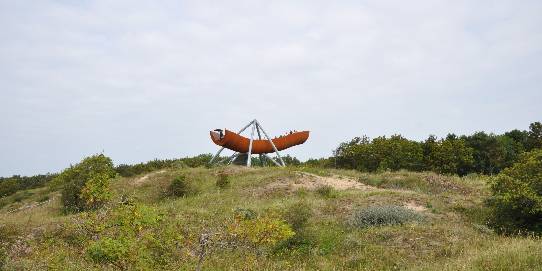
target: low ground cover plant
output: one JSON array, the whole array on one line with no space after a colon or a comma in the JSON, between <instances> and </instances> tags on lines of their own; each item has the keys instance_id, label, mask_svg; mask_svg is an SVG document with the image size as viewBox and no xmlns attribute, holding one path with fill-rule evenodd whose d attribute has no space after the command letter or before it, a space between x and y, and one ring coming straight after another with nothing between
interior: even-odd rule
<instances>
[{"instance_id":1,"label":"low ground cover plant","mask_svg":"<svg viewBox=\"0 0 542 271\"><path fill-rule=\"evenodd\" d=\"M189 195L189 194L194 192L194 190L190 183L187 180L186 176L182 175L180 175L173 179L173 180L169 186L167 192L168 196L179 197L183 197Z\"/></svg>"},{"instance_id":2,"label":"low ground cover plant","mask_svg":"<svg viewBox=\"0 0 542 271\"><path fill-rule=\"evenodd\" d=\"M350 219L350 224L355 227L364 228L375 226L380 226L401 225L410 222L420 222L424 220L424 216L416 212L401 206L386 205L384 206L373 206L356 210L352 215Z\"/></svg>"}]
</instances>

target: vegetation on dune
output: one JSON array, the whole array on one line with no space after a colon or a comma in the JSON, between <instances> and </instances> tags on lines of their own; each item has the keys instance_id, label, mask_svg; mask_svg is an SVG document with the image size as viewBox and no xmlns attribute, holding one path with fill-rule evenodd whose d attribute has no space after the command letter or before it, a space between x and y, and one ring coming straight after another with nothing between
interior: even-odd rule
<instances>
[{"instance_id":1,"label":"vegetation on dune","mask_svg":"<svg viewBox=\"0 0 542 271\"><path fill-rule=\"evenodd\" d=\"M492 195L487 201L488 205L493 209L491 223L498 231L508 233L535 233L542 234L542 149L538 149L523 155L519 162L504 170L497 176L491 180L490 184Z\"/></svg>"},{"instance_id":2,"label":"vegetation on dune","mask_svg":"<svg viewBox=\"0 0 542 271\"><path fill-rule=\"evenodd\" d=\"M101 207L73 214L64 214L62 205L51 203L15 213L1 211L0 242L7 248L4 252L4 268L8 270L40 270L44 268L59 268L120 270L149 269L169 270L173 269L204 270L212 269L293 270L329 269L354 270L372 269L383 270L397 269L402 270L499 270L503 266L521 266L523 270L534 270L542 264L541 241L535 237L509 236L500 235L486 226L484 216L493 209L484 205L484 198L492 192L485 184L487 178L482 176L455 177L405 171L376 173L329 169L319 169L319 175L355 179L376 186L370 190L338 190L331 187L333 197L319 188L299 190L292 194L287 187L268 193L265 189L270 184L288 179L294 184L308 175L294 173L308 168L299 167L244 170L240 168L186 168L180 167L146 175L146 183L138 183L138 178L113 178L110 185L111 199ZM199 192L186 197L164 197L163 193L180 175ZM228 175L228 190L216 185L222 173ZM424 206L419 210L406 209L406 203ZM514 171L523 172L530 171L523 167ZM44 212L47 217L31 215ZM532 165L532 157L523 161Z\"/></svg>"},{"instance_id":3,"label":"vegetation on dune","mask_svg":"<svg viewBox=\"0 0 542 271\"><path fill-rule=\"evenodd\" d=\"M169 196L178 197L183 197L195 192L194 189L184 175L179 175L172 181L168 188L168 194Z\"/></svg>"},{"instance_id":4,"label":"vegetation on dune","mask_svg":"<svg viewBox=\"0 0 542 271\"><path fill-rule=\"evenodd\" d=\"M364 228L374 226L378 226L401 225L405 223L412 222L419 222L423 221L423 216L416 212L405 208L401 206L386 205L388 206L372 206L368 208L363 208L355 211L352 216L350 220L350 224L355 227Z\"/></svg>"},{"instance_id":5,"label":"vegetation on dune","mask_svg":"<svg viewBox=\"0 0 542 271\"><path fill-rule=\"evenodd\" d=\"M335 156L327 159L307 161L307 165L311 165L344 168L372 172L380 170L396 170L403 169L413 171L431 170L439 173L465 175L470 173L495 174L517 162L522 153L542 147L542 125L539 121L531 124L529 131L523 131L515 130L499 135L478 132L471 135L457 136L451 133L445 138L440 140L433 136L429 136L423 143L406 139L400 135L394 135L390 137L378 137L371 140L365 136L355 138L347 142L341 143L334 152Z\"/></svg>"},{"instance_id":6,"label":"vegetation on dune","mask_svg":"<svg viewBox=\"0 0 542 271\"><path fill-rule=\"evenodd\" d=\"M45 174L43 175L37 175L28 177L24 176L15 175L11 177L3 178L5 177L0 177L0 198L8 196L13 194L21 190L31 189L44 186L48 182L52 180L57 174Z\"/></svg>"},{"instance_id":7,"label":"vegetation on dune","mask_svg":"<svg viewBox=\"0 0 542 271\"><path fill-rule=\"evenodd\" d=\"M65 170L56 177L51 184L52 187L61 187L62 193L62 201L65 210L73 212L98 208L104 204L111 196L109 185L110 180L115 177L115 173L111 159L102 154L98 154L84 159L79 163Z\"/></svg>"},{"instance_id":8,"label":"vegetation on dune","mask_svg":"<svg viewBox=\"0 0 542 271\"><path fill-rule=\"evenodd\" d=\"M442 270L538 270L542 264L542 152L542 125L534 122L528 131L513 130L502 135L479 133L467 136L450 135L443 139L430 137L423 142L411 141L398 135L373 139L358 138L340 145L333 159L312 159L302 164L287 155L289 168L269 167L249 169L238 167L206 167L211 155L171 160L156 160L140 164L114 166L110 158L100 154L86 158L57 175L3 178L0 183L0 255L0 270L33 270L56 269L91 270ZM339 181L358 184L347 189L338 185ZM272 162L255 160L254 165Z\"/></svg>"}]
</instances>

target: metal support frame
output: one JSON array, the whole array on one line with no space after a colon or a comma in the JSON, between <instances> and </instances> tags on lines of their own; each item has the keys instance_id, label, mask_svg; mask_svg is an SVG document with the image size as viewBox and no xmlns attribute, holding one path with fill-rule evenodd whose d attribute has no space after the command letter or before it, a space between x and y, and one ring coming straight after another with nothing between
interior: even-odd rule
<instances>
[{"instance_id":1,"label":"metal support frame","mask_svg":"<svg viewBox=\"0 0 542 271\"><path fill-rule=\"evenodd\" d=\"M241 153L235 152L234 154L229 157L222 160L217 163L228 162L228 164L232 162L230 161L232 161Z\"/></svg>"},{"instance_id":2,"label":"metal support frame","mask_svg":"<svg viewBox=\"0 0 542 271\"><path fill-rule=\"evenodd\" d=\"M279 163L270 157L266 154L259 154L260 160L263 166L263 161L262 156L264 156L270 160L278 166L283 166L284 168L285 164L278 150L273 142L261 125L256 119L254 119L241 129L238 133L239 134L246 130L248 127L252 126L250 138L249 148L247 160L247 167L251 167L251 161L252 149L254 137L254 132L256 129L259 138L261 141L262 137L259 130L261 130L266 138L270 143L280 162ZM228 158L222 160L217 163L227 162L227 164L231 164L241 153L236 152ZM217 152L212 158L208 164L212 164L215 160L226 147L221 147Z\"/></svg>"},{"instance_id":3,"label":"metal support frame","mask_svg":"<svg viewBox=\"0 0 542 271\"><path fill-rule=\"evenodd\" d=\"M251 156L252 152L253 140L255 128L257 124L255 119L253 122L251 134L249 145L248 155L247 162L247 167L251 167Z\"/></svg>"},{"instance_id":4,"label":"metal support frame","mask_svg":"<svg viewBox=\"0 0 542 271\"><path fill-rule=\"evenodd\" d=\"M280 167L282 165L280 164L276 161L267 155L265 154L262 155L264 156L268 159L270 160L276 165Z\"/></svg>"},{"instance_id":5,"label":"metal support frame","mask_svg":"<svg viewBox=\"0 0 542 271\"><path fill-rule=\"evenodd\" d=\"M285 164L281 157L279 152L273 142L267 134L261 125L256 119L255 122L258 127L259 125L259 127L266 137L272 146L283 167L285 166Z\"/></svg>"},{"instance_id":6,"label":"metal support frame","mask_svg":"<svg viewBox=\"0 0 542 271\"><path fill-rule=\"evenodd\" d=\"M263 159L263 155L261 154L259 154L259 156L260 162L262 166L265 166L266 164ZM258 136L259 140L261 140L262 139L259 127L257 126L259 125L256 125L256 129Z\"/></svg>"}]
</instances>

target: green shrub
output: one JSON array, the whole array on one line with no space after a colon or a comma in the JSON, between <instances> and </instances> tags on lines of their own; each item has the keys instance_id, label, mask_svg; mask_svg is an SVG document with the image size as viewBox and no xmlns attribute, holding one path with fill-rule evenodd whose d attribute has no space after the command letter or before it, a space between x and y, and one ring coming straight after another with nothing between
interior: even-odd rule
<instances>
[{"instance_id":1,"label":"green shrub","mask_svg":"<svg viewBox=\"0 0 542 271\"><path fill-rule=\"evenodd\" d=\"M110 222L112 229L117 229L121 231L117 232L122 235L137 235L144 229L152 227L156 225L162 220L162 216L153 208L143 204L131 203L121 205L114 210Z\"/></svg>"},{"instance_id":2,"label":"green shrub","mask_svg":"<svg viewBox=\"0 0 542 271\"><path fill-rule=\"evenodd\" d=\"M236 219L244 220L248 220L253 219L257 217L257 213L254 210L246 208L236 208L234 211L234 215Z\"/></svg>"},{"instance_id":3,"label":"green shrub","mask_svg":"<svg viewBox=\"0 0 542 271\"><path fill-rule=\"evenodd\" d=\"M286 240L294 235L295 233L289 225L283 220L277 217L273 214L268 214L266 215L257 217L253 219L246 219L236 216L233 224L229 225L228 230L231 235L236 237L241 241L248 242L258 247L267 247L272 246L279 242Z\"/></svg>"},{"instance_id":4,"label":"green shrub","mask_svg":"<svg viewBox=\"0 0 542 271\"><path fill-rule=\"evenodd\" d=\"M118 266L124 266L121 262L125 259L129 252L130 248L130 243L125 239L118 240L107 237L105 237L90 244L87 250L87 253L91 259L95 262L100 263L110 263L114 264Z\"/></svg>"},{"instance_id":5,"label":"green shrub","mask_svg":"<svg viewBox=\"0 0 542 271\"><path fill-rule=\"evenodd\" d=\"M328 198L335 198L337 195L336 191L332 186L328 185L323 185L325 186L321 186L316 189L316 192L323 197Z\"/></svg>"},{"instance_id":6,"label":"green shrub","mask_svg":"<svg viewBox=\"0 0 542 271\"><path fill-rule=\"evenodd\" d=\"M168 195L176 197L183 197L188 195L193 190L190 185L185 176L184 175L180 175L175 178L171 183L168 188Z\"/></svg>"},{"instance_id":7,"label":"green shrub","mask_svg":"<svg viewBox=\"0 0 542 271\"><path fill-rule=\"evenodd\" d=\"M112 160L102 154L86 157L80 163L65 170L52 181L52 186L62 186L62 202L66 211L77 211L93 209L97 208L104 204L111 196L109 185L110 179L114 178L116 174L114 170Z\"/></svg>"},{"instance_id":8,"label":"green shrub","mask_svg":"<svg viewBox=\"0 0 542 271\"><path fill-rule=\"evenodd\" d=\"M301 201L292 205L285 210L283 214L284 219L296 232L302 229L306 224L310 218L314 214L311 208L305 201Z\"/></svg>"},{"instance_id":9,"label":"green shrub","mask_svg":"<svg viewBox=\"0 0 542 271\"><path fill-rule=\"evenodd\" d=\"M4 270L4 266L5 266L8 260L8 254L6 248L5 250L6 245L0 242L0 270Z\"/></svg>"},{"instance_id":10,"label":"green shrub","mask_svg":"<svg viewBox=\"0 0 542 271\"><path fill-rule=\"evenodd\" d=\"M356 227L360 228L364 228L373 226L400 225L409 222L418 222L423 220L424 218L422 215L406 208L399 206L373 206L366 208L360 209L354 212L350 220L350 224Z\"/></svg>"},{"instance_id":11,"label":"green shrub","mask_svg":"<svg viewBox=\"0 0 542 271\"><path fill-rule=\"evenodd\" d=\"M133 202L129 199L124 203L116 206L112 209L103 210L102 212L93 212L83 213L83 217L86 217L84 225L88 237L96 240L90 243L87 248L87 254L91 260L97 263L107 263L112 264L118 269L143 270L147 270L152 266L156 266L163 258L161 257L165 252L174 250L176 248L172 245L171 234L163 234L165 233L162 227L166 227L168 223L163 223L163 215L157 212L155 208L142 204ZM81 239L83 238L77 237L74 239Z\"/></svg>"},{"instance_id":12,"label":"green shrub","mask_svg":"<svg viewBox=\"0 0 542 271\"><path fill-rule=\"evenodd\" d=\"M26 198L28 197L23 193L20 193L13 196L13 202L20 202Z\"/></svg>"},{"instance_id":13,"label":"green shrub","mask_svg":"<svg viewBox=\"0 0 542 271\"><path fill-rule=\"evenodd\" d=\"M0 224L0 243L9 243L14 241L19 236L22 234L22 229L16 224Z\"/></svg>"},{"instance_id":14,"label":"green shrub","mask_svg":"<svg viewBox=\"0 0 542 271\"><path fill-rule=\"evenodd\" d=\"M220 189L224 189L228 187L229 187L230 184L229 175L224 172L220 172L218 175L217 181L216 182L216 186L220 188Z\"/></svg>"},{"instance_id":15,"label":"green shrub","mask_svg":"<svg viewBox=\"0 0 542 271\"><path fill-rule=\"evenodd\" d=\"M492 212L489 224L495 228L498 232L505 233L533 232L538 234L542 233L542 150L539 149L526 153L521 157L519 162L504 170L497 176L490 181L490 187L493 195L486 201L490 208Z\"/></svg>"}]
</instances>

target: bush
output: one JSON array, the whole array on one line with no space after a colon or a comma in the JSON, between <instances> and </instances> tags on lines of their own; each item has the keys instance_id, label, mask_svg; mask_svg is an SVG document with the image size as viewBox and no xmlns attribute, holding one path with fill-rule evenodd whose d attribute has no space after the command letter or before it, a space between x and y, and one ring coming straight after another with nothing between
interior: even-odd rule
<instances>
[{"instance_id":1,"label":"bush","mask_svg":"<svg viewBox=\"0 0 542 271\"><path fill-rule=\"evenodd\" d=\"M142 204L133 202L133 200L129 199L127 201L111 209L107 209L102 212L93 212L83 213L83 217L87 217L84 224L88 237L96 239L87 246L87 254L92 261L99 263L107 263L112 264L118 269L127 270L148 270L152 266L159 264L159 257L151 257L157 248L167 247L167 251L175 249L170 245L172 240L163 236L166 225L163 215L157 212L155 208ZM160 243L157 247L156 241L160 239ZM160 255L164 254L164 251L160 251Z\"/></svg>"},{"instance_id":2,"label":"bush","mask_svg":"<svg viewBox=\"0 0 542 271\"><path fill-rule=\"evenodd\" d=\"M242 241L248 242L256 246L260 246L265 247L272 246L279 242L286 240L295 234L291 227L283 220L271 214L261 216L251 219L245 219L242 217L236 215L234 223L230 225L228 229L230 234L238 238Z\"/></svg>"},{"instance_id":3,"label":"bush","mask_svg":"<svg viewBox=\"0 0 542 271\"><path fill-rule=\"evenodd\" d=\"M184 175L180 175L173 180L168 188L168 193L170 196L179 197L183 197L188 195L191 191L192 190Z\"/></svg>"},{"instance_id":4,"label":"bush","mask_svg":"<svg viewBox=\"0 0 542 271\"><path fill-rule=\"evenodd\" d=\"M4 247L7 245L0 243L0 270L4 270L4 266L5 266L8 260L8 255L7 251Z\"/></svg>"},{"instance_id":5,"label":"bush","mask_svg":"<svg viewBox=\"0 0 542 271\"><path fill-rule=\"evenodd\" d=\"M526 153L521 157L519 162L504 170L497 176L490 181L490 187L493 195L486 201L491 210L493 214L489 224L495 228L498 232L505 233L534 232L539 234L542 233L542 150L539 149Z\"/></svg>"},{"instance_id":6,"label":"bush","mask_svg":"<svg viewBox=\"0 0 542 271\"><path fill-rule=\"evenodd\" d=\"M333 198L337 196L335 189L332 186L328 185L323 185L325 186L321 186L316 189L316 192L323 197L328 198Z\"/></svg>"},{"instance_id":7,"label":"bush","mask_svg":"<svg viewBox=\"0 0 542 271\"><path fill-rule=\"evenodd\" d=\"M400 225L408 222L417 221L421 221L425 218L422 215L413 211L400 206L374 206L355 211L351 218L350 224L356 227L360 228L364 228L373 226Z\"/></svg>"},{"instance_id":8,"label":"bush","mask_svg":"<svg viewBox=\"0 0 542 271\"><path fill-rule=\"evenodd\" d=\"M107 237L105 237L90 244L87 250L88 255L94 262L101 263L110 263L114 264L118 266L123 266L118 262L121 262L127 255L130 250L130 243L126 240L117 240Z\"/></svg>"},{"instance_id":9,"label":"bush","mask_svg":"<svg viewBox=\"0 0 542 271\"><path fill-rule=\"evenodd\" d=\"M306 224L310 218L313 214L313 212L309 205L305 201L301 201L292 205L284 211L283 216L284 219L296 232L302 229Z\"/></svg>"},{"instance_id":10,"label":"bush","mask_svg":"<svg viewBox=\"0 0 542 271\"><path fill-rule=\"evenodd\" d=\"M65 170L52 181L53 185L59 185L63 187L62 192L62 201L66 211L78 211L98 208L106 202L111 197L109 186L110 179L114 178L116 174L114 170L112 160L102 154L86 157L80 163Z\"/></svg>"},{"instance_id":11,"label":"bush","mask_svg":"<svg viewBox=\"0 0 542 271\"><path fill-rule=\"evenodd\" d=\"M224 172L220 172L218 175L217 181L216 182L216 186L222 189L229 187L230 184L229 175Z\"/></svg>"},{"instance_id":12,"label":"bush","mask_svg":"<svg viewBox=\"0 0 542 271\"><path fill-rule=\"evenodd\" d=\"M234 215L236 219L241 220L247 220L254 219L257 217L257 213L253 210L248 208L236 208L234 211Z\"/></svg>"}]
</instances>

